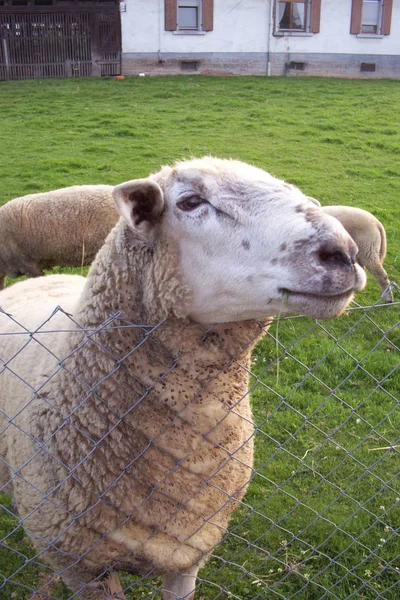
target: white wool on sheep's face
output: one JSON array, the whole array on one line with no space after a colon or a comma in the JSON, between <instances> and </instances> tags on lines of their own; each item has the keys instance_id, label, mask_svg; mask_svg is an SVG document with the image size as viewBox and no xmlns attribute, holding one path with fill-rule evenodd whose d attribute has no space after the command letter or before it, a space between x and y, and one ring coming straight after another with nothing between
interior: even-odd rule
<instances>
[{"instance_id":1,"label":"white wool on sheep's face","mask_svg":"<svg viewBox=\"0 0 400 600\"><path fill-rule=\"evenodd\" d=\"M333 253L337 247L350 247L351 241L342 226L322 213L313 200L304 195L298 188L279 180L262 170L237 161L225 161L208 158L177 164L175 168L155 176L162 184L167 210L163 225L167 235L174 237L179 249L180 263L185 281L193 292L193 301L189 315L197 321L213 323L260 318L294 311L324 318L338 315L347 305L353 289L361 289L365 283L365 276L361 268L344 270L321 260L321 248L326 248Z\"/></svg>"}]
</instances>

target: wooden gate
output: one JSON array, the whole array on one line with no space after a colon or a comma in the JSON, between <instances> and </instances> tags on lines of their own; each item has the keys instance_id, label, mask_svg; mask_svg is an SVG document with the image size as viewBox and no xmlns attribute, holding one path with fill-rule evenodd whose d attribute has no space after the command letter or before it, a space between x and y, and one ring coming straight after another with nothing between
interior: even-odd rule
<instances>
[{"instance_id":1,"label":"wooden gate","mask_svg":"<svg viewBox=\"0 0 400 600\"><path fill-rule=\"evenodd\" d=\"M0 80L57 77L73 77L111 75L120 74L121 51L121 31L119 5L119 0L0 0Z\"/></svg>"}]
</instances>

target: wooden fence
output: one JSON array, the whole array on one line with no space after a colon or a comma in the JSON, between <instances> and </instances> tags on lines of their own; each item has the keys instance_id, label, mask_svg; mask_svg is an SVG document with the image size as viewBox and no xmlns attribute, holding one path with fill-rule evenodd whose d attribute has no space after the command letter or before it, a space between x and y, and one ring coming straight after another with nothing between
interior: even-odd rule
<instances>
[{"instance_id":1,"label":"wooden fence","mask_svg":"<svg viewBox=\"0 0 400 600\"><path fill-rule=\"evenodd\" d=\"M0 80L58 77L72 77L114 75L120 74L121 38L120 14L118 5L110 3L110 6L81 6L73 0L70 6L58 6L54 0L51 7L28 6L17 9L13 6L0 6Z\"/></svg>"}]
</instances>

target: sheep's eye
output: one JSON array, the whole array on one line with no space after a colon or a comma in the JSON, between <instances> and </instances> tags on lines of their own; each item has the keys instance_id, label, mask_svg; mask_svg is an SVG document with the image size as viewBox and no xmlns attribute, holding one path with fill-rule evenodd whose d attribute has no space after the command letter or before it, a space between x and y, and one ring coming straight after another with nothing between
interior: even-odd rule
<instances>
[{"instance_id":1,"label":"sheep's eye","mask_svg":"<svg viewBox=\"0 0 400 600\"><path fill-rule=\"evenodd\" d=\"M194 210L199 206L207 203L207 201L197 196L193 196L184 199L178 202L176 206L181 210L187 212L193 211Z\"/></svg>"}]
</instances>

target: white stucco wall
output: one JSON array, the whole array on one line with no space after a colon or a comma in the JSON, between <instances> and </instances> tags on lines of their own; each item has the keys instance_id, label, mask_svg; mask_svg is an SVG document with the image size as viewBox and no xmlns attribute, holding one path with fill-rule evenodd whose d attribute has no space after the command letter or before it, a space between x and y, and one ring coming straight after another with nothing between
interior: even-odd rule
<instances>
[{"instance_id":1,"label":"white stucco wall","mask_svg":"<svg viewBox=\"0 0 400 600\"><path fill-rule=\"evenodd\" d=\"M350 33L351 9L351 0L321 0L321 10L320 33L307 37L295 36L273 37L270 46L271 52L296 52L354 54L373 54L396 55L400 54L400 0L394 0L393 7L391 32L390 36L374 37L359 37Z\"/></svg>"},{"instance_id":2,"label":"white stucco wall","mask_svg":"<svg viewBox=\"0 0 400 600\"><path fill-rule=\"evenodd\" d=\"M392 19L391 35L380 38L361 38L350 34L351 0L322 0L320 33L309 36L288 35L280 37L269 35L270 0L215 0L214 9L214 30L203 35L177 35L164 29L164 0L126 0L126 12L121 13L122 31L122 49L124 53L153 53L157 52L180 53L212 52L217 53L267 52L269 48L272 53L276 52L364 54L400 55L400 0L394 0Z\"/></svg>"},{"instance_id":3,"label":"white stucco wall","mask_svg":"<svg viewBox=\"0 0 400 600\"><path fill-rule=\"evenodd\" d=\"M126 0L126 12L121 14L122 32L122 52L219 52L267 52L269 14L269 0L215 0L214 11L214 30L201 35L177 35L169 31L165 31L164 0Z\"/></svg>"}]
</instances>

